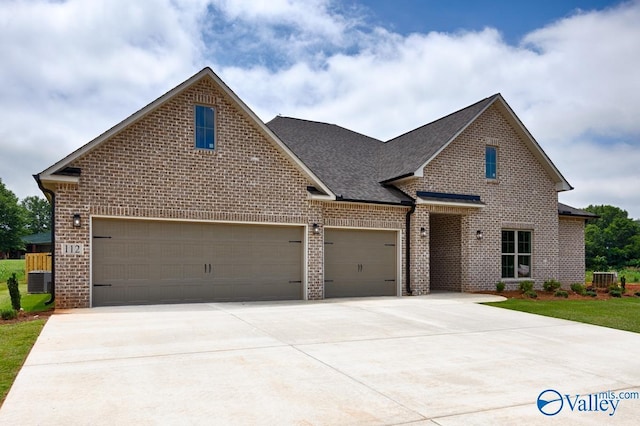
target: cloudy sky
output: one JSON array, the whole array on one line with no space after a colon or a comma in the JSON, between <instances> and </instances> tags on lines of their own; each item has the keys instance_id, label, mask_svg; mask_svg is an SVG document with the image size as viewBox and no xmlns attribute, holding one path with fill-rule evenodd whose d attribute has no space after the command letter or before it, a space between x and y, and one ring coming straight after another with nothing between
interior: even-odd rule
<instances>
[{"instance_id":1,"label":"cloudy sky","mask_svg":"<svg viewBox=\"0 0 640 426\"><path fill-rule=\"evenodd\" d=\"M640 1L540 0L533 2L475 0L342 0L152 0L141 2L126 0L1 0L0 9L0 178L19 198L40 193L31 175L38 173L208 65L266 122L278 114L334 123L383 140L405 132L500 91L575 190L560 194L560 201L580 208L592 204L612 204L627 210L632 218L640 217Z\"/></svg>"}]
</instances>

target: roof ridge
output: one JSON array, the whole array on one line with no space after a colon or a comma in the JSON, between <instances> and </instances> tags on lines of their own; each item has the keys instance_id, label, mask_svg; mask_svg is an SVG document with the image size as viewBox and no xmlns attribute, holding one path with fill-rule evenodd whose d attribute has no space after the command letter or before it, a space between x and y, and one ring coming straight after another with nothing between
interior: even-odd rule
<instances>
[{"instance_id":1,"label":"roof ridge","mask_svg":"<svg viewBox=\"0 0 640 426\"><path fill-rule=\"evenodd\" d=\"M268 125L276 120L280 118L285 119L314 124L318 124L335 127L344 131L364 137L383 144L386 142L373 136L367 135L363 133L336 124L319 121L287 116L278 115L268 122L266 124Z\"/></svg>"}]
</instances>

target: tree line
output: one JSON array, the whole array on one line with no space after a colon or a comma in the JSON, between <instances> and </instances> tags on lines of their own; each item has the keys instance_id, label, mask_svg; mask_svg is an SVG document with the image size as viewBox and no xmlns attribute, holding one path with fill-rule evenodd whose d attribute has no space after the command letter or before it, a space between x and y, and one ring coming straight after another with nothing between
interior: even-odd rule
<instances>
[{"instance_id":1,"label":"tree line","mask_svg":"<svg viewBox=\"0 0 640 426\"><path fill-rule=\"evenodd\" d=\"M590 219L585 229L585 245L586 265L588 269L596 270L621 269L627 267L635 267L640 268L640 221L628 217L628 212L612 205L591 205L584 210L600 216L596 219Z\"/></svg>"},{"instance_id":2,"label":"tree line","mask_svg":"<svg viewBox=\"0 0 640 426\"><path fill-rule=\"evenodd\" d=\"M35 196L29 196L21 200L11 191L5 186L0 178L0 259L10 253L19 251L24 249L24 245L21 239L24 236L50 231L51 206L47 200L43 198Z\"/></svg>"}]
</instances>

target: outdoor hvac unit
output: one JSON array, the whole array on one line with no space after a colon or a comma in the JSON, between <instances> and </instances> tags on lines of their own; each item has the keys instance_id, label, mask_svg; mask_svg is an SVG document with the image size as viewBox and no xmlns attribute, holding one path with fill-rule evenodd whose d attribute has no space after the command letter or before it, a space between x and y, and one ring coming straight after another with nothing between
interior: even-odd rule
<instances>
[{"instance_id":1,"label":"outdoor hvac unit","mask_svg":"<svg viewBox=\"0 0 640 426\"><path fill-rule=\"evenodd\" d=\"M28 293L51 293L51 271L31 271L28 275L28 282L27 289Z\"/></svg>"}]
</instances>

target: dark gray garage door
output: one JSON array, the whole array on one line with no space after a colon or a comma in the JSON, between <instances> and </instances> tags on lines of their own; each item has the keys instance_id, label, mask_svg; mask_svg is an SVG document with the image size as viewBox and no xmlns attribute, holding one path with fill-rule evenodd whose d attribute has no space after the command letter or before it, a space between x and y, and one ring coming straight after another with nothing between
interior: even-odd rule
<instances>
[{"instance_id":1,"label":"dark gray garage door","mask_svg":"<svg viewBox=\"0 0 640 426\"><path fill-rule=\"evenodd\" d=\"M396 237L396 231L380 231L341 229L325 229L325 297L393 296L397 294L396 277L396 260L397 256Z\"/></svg>"},{"instance_id":2,"label":"dark gray garage door","mask_svg":"<svg viewBox=\"0 0 640 426\"><path fill-rule=\"evenodd\" d=\"M302 299L303 231L302 227L170 222L135 220L93 219L92 269L93 273L93 306L228 301Z\"/></svg>"}]
</instances>

